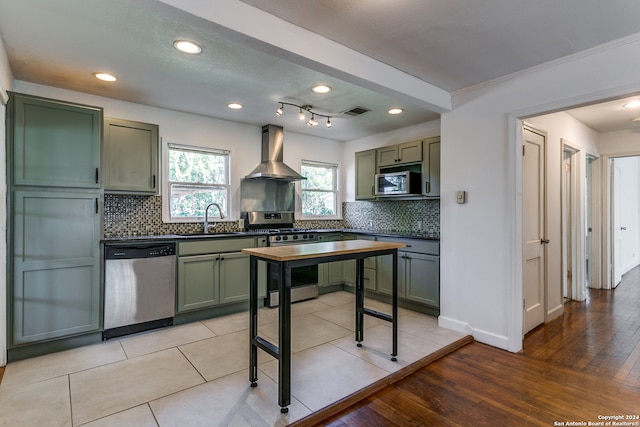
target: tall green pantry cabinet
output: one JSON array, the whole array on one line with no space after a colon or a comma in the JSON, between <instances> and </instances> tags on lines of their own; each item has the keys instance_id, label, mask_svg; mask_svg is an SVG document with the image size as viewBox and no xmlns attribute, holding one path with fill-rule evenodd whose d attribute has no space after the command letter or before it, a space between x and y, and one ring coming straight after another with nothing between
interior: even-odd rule
<instances>
[{"instance_id":1,"label":"tall green pantry cabinet","mask_svg":"<svg viewBox=\"0 0 640 427\"><path fill-rule=\"evenodd\" d=\"M100 340L100 270L101 202L102 198L100 169L103 113L100 108L12 93L7 112L7 165L9 189L9 287L9 361Z\"/></svg>"}]
</instances>

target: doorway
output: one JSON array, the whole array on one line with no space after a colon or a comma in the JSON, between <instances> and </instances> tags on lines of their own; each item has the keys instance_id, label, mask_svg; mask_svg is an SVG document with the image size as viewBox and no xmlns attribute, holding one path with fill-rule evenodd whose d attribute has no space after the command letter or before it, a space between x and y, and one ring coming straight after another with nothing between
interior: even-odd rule
<instances>
[{"instance_id":1,"label":"doorway","mask_svg":"<svg viewBox=\"0 0 640 427\"><path fill-rule=\"evenodd\" d=\"M610 208L611 226L610 230L611 264L611 288L615 288L621 281L624 274L640 264L639 258L640 246L640 185L640 156L612 157L609 161L610 193Z\"/></svg>"}]
</instances>

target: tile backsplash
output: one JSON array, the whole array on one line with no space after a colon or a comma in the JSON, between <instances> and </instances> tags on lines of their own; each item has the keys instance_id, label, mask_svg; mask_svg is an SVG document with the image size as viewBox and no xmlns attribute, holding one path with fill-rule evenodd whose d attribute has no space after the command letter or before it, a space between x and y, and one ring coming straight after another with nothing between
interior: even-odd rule
<instances>
[{"instance_id":1,"label":"tile backsplash","mask_svg":"<svg viewBox=\"0 0 640 427\"><path fill-rule=\"evenodd\" d=\"M344 228L363 229L378 232L421 233L439 234L440 202L436 200L420 200L366 201L344 202L343 209Z\"/></svg>"},{"instance_id":2,"label":"tile backsplash","mask_svg":"<svg viewBox=\"0 0 640 427\"><path fill-rule=\"evenodd\" d=\"M369 230L380 232L390 232L411 233L418 232L439 233L439 200L419 200L415 201L366 201L346 202L342 204L343 220L297 220L293 226L300 228L325 229L340 229L344 228ZM118 237L202 233L202 223L163 223L162 218L162 201L160 196L144 196L104 194L104 234L105 238ZM219 222L216 226L216 231L223 232L238 231L237 222Z\"/></svg>"}]
</instances>

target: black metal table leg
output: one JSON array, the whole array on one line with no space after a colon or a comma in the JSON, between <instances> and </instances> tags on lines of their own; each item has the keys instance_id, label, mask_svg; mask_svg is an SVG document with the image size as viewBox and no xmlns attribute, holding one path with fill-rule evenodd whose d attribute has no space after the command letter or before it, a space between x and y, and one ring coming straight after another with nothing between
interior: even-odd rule
<instances>
[{"instance_id":1,"label":"black metal table leg","mask_svg":"<svg viewBox=\"0 0 640 427\"><path fill-rule=\"evenodd\" d=\"M361 343L364 339L364 315L363 311L364 307L364 259L358 258L360 259L356 259L356 308L355 313L356 317L355 322L355 338L358 347L362 347Z\"/></svg>"},{"instance_id":2,"label":"black metal table leg","mask_svg":"<svg viewBox=\"0 0 640 427\"><path fill-rule=\"evenodd\" d=\"M282 262L279 266L280 279L279 300L279 383L279 405L281 408L281 413L287 413L290 402L291 386L290 388L291 374L291 274L291 268L288 262Z\"/></svg>"},{"instance_id":3,"label":"black metal table leg","mask_svg":"<svg viewBox=\"0 0 640 427\"><path fill-rule=\"evenodd\" d=\"M397 273L398 265L397 254L392 255L392 269L393 273L392 278L392 346L391 361L397 361L398 347L398 288Z\"/></svg>"},{"instance_id":4,"label":"black metal table leg","mask_svg":"<svg viewBox=\"0 0 640 427\"><path fill-rule=\"evenodd\" d=\"M249 292L250 296L249 300L250 304L250 326L249 330L250 348L250 357L249 372L251 387L257 387L257 364L257 347L254 343L254 339L257 337L258 327L258 300L257 296L258 292L257 258L250 256L250 281Z\"/></svg>"}]
</instances>

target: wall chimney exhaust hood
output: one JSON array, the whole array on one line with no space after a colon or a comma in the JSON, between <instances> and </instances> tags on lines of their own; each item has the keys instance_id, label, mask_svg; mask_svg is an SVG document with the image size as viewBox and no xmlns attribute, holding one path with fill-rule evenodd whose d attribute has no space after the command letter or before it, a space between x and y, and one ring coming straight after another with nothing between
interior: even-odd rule
<instances>
[{"instance_id":1,"label":"wall chimney exhaust hood","mask_svg":"<svg viewBox=\"0 0 640 427\"><path fill-rule=\"evenodd\" d=\"M272 125L265 125L262 129L262 154L261 163L245 178L252 179L265 179L285 181L293 181L306 179L283 162L283 146L284 134L282 126Z\"/></svg>"}]
</instances>

